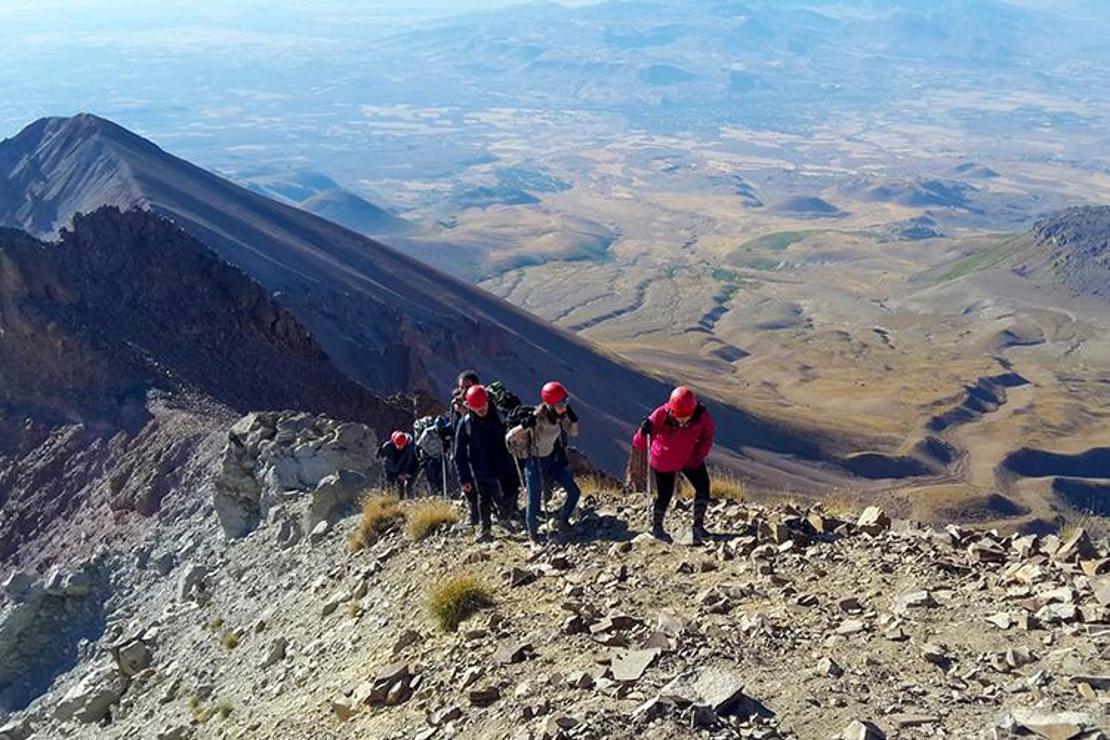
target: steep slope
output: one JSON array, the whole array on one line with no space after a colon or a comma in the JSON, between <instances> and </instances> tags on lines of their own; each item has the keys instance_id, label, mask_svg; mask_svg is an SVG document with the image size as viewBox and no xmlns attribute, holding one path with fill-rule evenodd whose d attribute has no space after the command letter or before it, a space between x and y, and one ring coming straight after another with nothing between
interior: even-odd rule
<instances>
[{"instance_id":1,"label":"steep slope","mask_svg":"<svg viewBox=\"0 0 1110 740\"><path fill-rule=\"evenodd\" d=\"M1110 300L1110 205L1072 207L1050 213L1036 222L1028 231L1008 238L992 241L964 253L958 258L922 273L916 279L923 283L943 283L966 277L972 280L1000 278L1026 285L1025 280L1044 286L1063 287L1070 296Z\"/></svg>"},{"instance_id":2,"label":"steep slope","mask_svg":"<svg viewBox=\"0 0 1110 740\"><path fill-rule=\"evenodd\" d=\"M172 224L150 213L104 208L77 218L56 243L43 243L21 232L0 228L0 560L14 556L26 542L45 536L80 544L78 533L107 523L92 515L64 525L87 507L150 515L157 513L165 496L189 492L188 483L206 470L219 446L214 430L223 428L233 415L250 410L296 408L365 422L383 432L412 418L404 407L385 401L342 375L299 322L257 285Z\"/></svg>"},{"instance_id":3,"label":"steep slope","mask_svg":"<svg viewBox=\"0 0 1110 740\"><path fill-rule=\"evenodd\" d=\"M1054 213L1036 223L1029 234L1036 247L1034 253L1026 257L1017 269L1026 276L1048 275L1079 293L1090 295L1110 301L1110 206L1079 206Z\"/></svg>"},{"instance_id":4,"label":"steep slope","mask_svg":"<svg viewBox=\"0 0 1110 740\"><path fill-rule=\"evenodd\" d=\"M337 371L312 337L289 312L243 274L218 260L210 251L169 222L148 213L107 207L75 218L72 230L65 230L56 244L41 243L21 232L0 228L0 315L6 338L0 349L0 402L21 412L28 409L58 417L77 411L84 415L117 421L121 400L155 388L167 392L196 392L235 409L301 407L359 419L380 418L387 405Z\"/></svg>"},{"instance_id":5,"label":"steep slope","mask_svg":"<svg viewBox=\"0 0 1110 740\"><path fill-rule=\"evenodd\" d=\"M706 548L664 545L644 534L646 511L620 494L598 492L587 502L574 540L565 547L532 548L519 537L475 546L462 523L414 543L395 522L367 549L351 553L346 542L357 526L348 518L321 540L281 544L269 523L255 536L229 545L216 536L212 517L192 516L166 526L158 545L178 557L175 570L160 569L124 549L105 559L114 581L105 619L116 627L87 637L97 649L31 703L12 701L12 723L41 737L126 738L140 737L361 738L744 738L768 740L910 738L1102 738L1106 720L1105 634L1110 598L1105 545L1083 531L1069 539L893 523L876 507L855 515L832 516L824 508L762 507L725 500L713 509L712 527L724 533ZM488 589L489 602L460 610L461 625L436 623L431 591L458 574ZM119 674L132 665L106 657L112 647L130 646L143 673L122 681ZM401 515L417 518L421 503L405 504ZM690 521L685 501L673 524Z\"/></svg>"},{"instance_id":6,"label":"steep slope","mask_svg":"<svg viewBox=\"0 0 1110 740\"><path fill-rule=\"evenodd\" d=\"M500 378L528 399L543 380L557 376L567 383L586 422L583 444L597 462L613 471L621 467L629 425L667 394L667 385L600 353L585 342L552 327L494 297L382 245L295 208L266 199L166 153L153 144L103 119L84 114L35 122L13 138L0 143L0 219L45 235L65 225L74 213L103 204L146 207L166 216L281 298L312 333L343 373L371 387L388 391L424 388L443 394L460 368L473 367L486 378ZM734 451L753 446L813 459L830 457L818 435L787 430L731 407L717 407L721 445Z\"/></svg>"}]
</instances>

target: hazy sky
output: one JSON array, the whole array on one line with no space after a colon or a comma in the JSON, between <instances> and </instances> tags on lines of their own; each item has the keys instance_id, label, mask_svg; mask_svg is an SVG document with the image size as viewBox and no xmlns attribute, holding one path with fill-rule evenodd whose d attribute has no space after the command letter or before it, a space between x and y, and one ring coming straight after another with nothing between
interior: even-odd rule
<instances>
[{"instance_id":1,"label":"hazy sky","mask_svg":"<svg viewBox=\"0 0 1110 740\"><path fill-rule=\"evenodd\" d=\"M308 3L286 0L222 0L1 0L0 5L0 38L28 30L27 24L33 25L37 30L71 28L78 26L98 28L117 25L140 26L151 23L173 25L192 22L218 22L244 18L252 8L257 8L260 23L271 13L326 14L342 11L387 22L391 19L406 20L521 4L521 0L377 0L368 3L355 0L318 0ZM563 6L581 6L595 4L601 0L552 0Z\"/></svg>"}]
</instances>

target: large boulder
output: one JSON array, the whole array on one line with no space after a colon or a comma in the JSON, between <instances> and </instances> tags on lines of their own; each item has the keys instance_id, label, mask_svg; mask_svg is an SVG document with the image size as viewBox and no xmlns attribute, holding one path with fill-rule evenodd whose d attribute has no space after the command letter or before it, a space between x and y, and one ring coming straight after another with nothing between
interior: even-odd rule
<instances>
[{"instance_id":1,"label":"large boulder","mask_svg":"<svg viewBox=\"0 0 1110 740\"><path fill-rule=\"evenodd\" d=\"M84 640L93 639L104 630L104 603L110 592L109 570L106 561L99 556L66 568L55 568L48 573L45 582L20 583L23 601L12 601L0 607L0 712L23 709L31 700L45 692L57 676L76 662L79 644Z\"/></svg>"},{"instance_id":2,"label":"large boulder","mask_svg":"<svg viewBox=\"0 0 1110 740\"><path fill-rule=\"evenodd\" d=\"M380 479L380 468L376 456L377 439L373 430L362 424L338 421L321 415L292 412L263 412L248 414L231 427L223 454L221 473L216 482L213 503L225 535L232 539L245 536L267 518L268 511L278 504L319 489L323 480L342 471L363 477L363 483L368 485ZM342 491L327 486L319 498L323 501L333 494L342 497L353 480L349 475L340 482ZM320 516L314 499L309 505L314 511L309 518ZM332 516L331 509L322 516Z\"/></svg>"},{"instance_id":3,"label":"large boulder","mask_svg":"<svg viewBox=\"0 0 1110 740\"><path fill-rule=\"evenodd\" d=\"M85 723L97 723L108 714L112 705L118 702L128 685L128 678L116 668L113 662L106 662L96 666L77 684L68 691L56 706L54 713L55 717L62 721L76 720Z\"/></svg>"},{"instance_id":4,"label":"large boulder","mask_svg":"<svg viewBox=\"0 0 1110 740\"><path fill-rule=\"evenodd\" d=\"M360 497L367 489L369 482L367 475L349 470L341 470L322 479L312 493L304 524L304 530L311 532L320 521L327 521L332 525L341 517L354 511Z\"/></svg>"}]
</instances>

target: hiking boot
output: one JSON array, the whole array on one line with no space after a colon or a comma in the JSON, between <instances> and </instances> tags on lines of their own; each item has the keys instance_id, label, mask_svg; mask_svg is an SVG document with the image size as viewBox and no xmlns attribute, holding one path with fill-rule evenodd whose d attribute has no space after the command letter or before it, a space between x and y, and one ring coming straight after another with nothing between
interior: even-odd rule
<instances>
[{"instance_id":1,"label":"hiking boot","mask_svg":"<svg viewBox=\"0 0 1110 740\"><path fill-rule=\"evenodd\" d=\"M531 532L528 536L531 543L538 546L544 546L547 542L547 537L541 532L537 531L535 532Z\"/></svg>"},{"instance_id":2,"label":"hiking boot","mask_svg":"<svg viewBox=\"0 0 1110 740\"><path fill-rule=\"evenodd\" d=\"M701 545L711 538L710 533L701 525L694 525L691 534L691 543L694 545Z\"/></svg>"},{"instance_id":3,"label":"hiking boot","mask_svg":"<svg viewBox=\"0 0 1110 740\"><path fill-rule=\"evenodd\" d=\"M704 525L704 521L708 505L706 501L695 501L694 505L692 535L692 544L700 545L713 537L706 529Z\"/></svg>"},{"instance_id":4,"label":"hiking boot","mask_svg":"<svg viewBox=\"0 0 1110 740\"><path fill-rule=\"evenodd\" d=\"M478 543L485 543L490 542L494 539L490 527L484 526L477 533L475 540Z\"/></svg>"},{"instance_id":5,"label":"hiking boot","mask_svg":"<svg viewBox=\"0 0 1110 740\"><path fill-rule=\"evenodd\" d=\"M572 537L573 529L568 520L560 516L555 521L555 534L556 542L560 544L564 544Z\"/></svg>"},{"instance_id":6,"label":"hiking boot","mask_svg":"<svg viewBox=\"0 0 1110 740\"><path fill-rule=\"evenodd\" d=\"M651 533L654 538L664 543L669 544L673 542L673 538L664 530L664 523L665 511L657 511L654 512L652 529Z\"/></svg>"}]
</instances>

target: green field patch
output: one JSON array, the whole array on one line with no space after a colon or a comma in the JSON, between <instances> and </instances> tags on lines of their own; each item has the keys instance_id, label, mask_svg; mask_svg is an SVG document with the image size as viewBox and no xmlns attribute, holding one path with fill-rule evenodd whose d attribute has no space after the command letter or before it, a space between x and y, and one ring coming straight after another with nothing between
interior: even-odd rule
<instances>
[{"instance_id":1,"label":"green field patch","mask_svg":"<svg viewBox=\"0 0 1110 740\"><path fill-rule=\"evenodd\" d=\"M757 251L762 250L781 251L798 242L812 235L824 233L826 230L816 229L809 230L789 231L776 232L760 236L741 244L736 251Z\"/></svg>"},{"instance_id":2,"label":"green field patch","mask_svg":"<svg viewBox=\"0 0 1110 740\"><path fill-rule=\"evenodd\" d=\"M945 269L936 282L945 282L957 279L966 275L993 267L1000 263L1013 252L1014 248L1012 243L1008 241L995 246L983 248L954 262Z\"/></svg>"},{"instance_id":3,"label":"green field patch","mask_svg":"<svg viewBox=\"0 0 1110 740\"><path fill-rule=\"evenodd\" d=\"M779 269L783 261L767 257L758 256L744 260L735 262L739 266L761 271L774 271Z\"/></svg>"}]
</instances>

